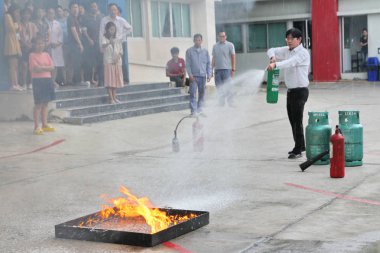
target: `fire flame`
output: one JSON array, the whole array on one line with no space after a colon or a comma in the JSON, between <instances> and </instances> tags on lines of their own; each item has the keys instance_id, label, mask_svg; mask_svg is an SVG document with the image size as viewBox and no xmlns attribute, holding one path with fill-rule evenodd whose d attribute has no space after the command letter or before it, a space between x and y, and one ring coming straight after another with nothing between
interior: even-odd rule
<instances>
[{"instance_id":1,"label":"fire flame","mask_svg":"<svg viewBox=\"0 0 380 253\"><path fill-rule=\"evenodd\" d=\"M153 207L153 205L147 197L139 198L131 193L125 186L121 186L119 191L128 197L124 198L109 199L108 202L114 206L104 205L102 207L102 211L100 212L101 220L104 220L110 217L130 218L143 217L148 225L150 226L152 234L156 233L169 227L193 218L197 217L196 213L183 216L173 215L169 215L165 212ZM93 219L88 219L85 224L90 225L97 221ZM85 225L82 222L80 225L81 226Z\"/></svg>"}]
</instances>

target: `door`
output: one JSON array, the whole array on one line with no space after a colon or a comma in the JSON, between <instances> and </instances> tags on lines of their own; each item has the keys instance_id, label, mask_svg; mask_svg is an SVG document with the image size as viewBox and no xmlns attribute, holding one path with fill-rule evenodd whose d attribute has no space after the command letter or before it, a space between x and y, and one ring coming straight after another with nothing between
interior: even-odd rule
<instances>
[{"instance_id":1,"label":"door","mask_svg":"<svg viewBox=\"0 0 380 253\"><path fill-rule=\"evenodd\" d=\"M311 20L309 20L305 19L307 20L295 21L293 23L293 27L298 28L302 33L302 42L303 46L307 49L309 53L311 58L309 72L312 72L312 25ZM310 79L312 79L311 77L310 75Z\"/></svg>"}]
</instances>

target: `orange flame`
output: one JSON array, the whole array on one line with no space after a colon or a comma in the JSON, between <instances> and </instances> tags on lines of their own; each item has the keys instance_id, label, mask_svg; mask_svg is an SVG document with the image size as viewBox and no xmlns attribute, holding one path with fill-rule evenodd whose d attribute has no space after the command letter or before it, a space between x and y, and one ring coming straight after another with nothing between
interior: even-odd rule
<instances>
[{"instance_id":1,"label":"orange flame","mask_svg":"<svg viewBox=\"0 0 380 253\"><path fill-rule=\"evenodd\" d=\"M107 201L115 206L113 207L103 204L99 219L103 220L114 216L124 218L130 218L143 217L148 225L150 226L152 234L156 233L169 227L193 218L197 217L196 213L183 216L173 215L167 215L167 213L158 209L159 208L153 208L153 205L147 197L138 198L134 195L125 187L121 185L119 191L127 196L127 198L121 198L111 199ZM85 225L89 226L96 222L100 220L88 219L85 224L83 223L80 224L81 227Z\"/></svg>"}]
</instances>

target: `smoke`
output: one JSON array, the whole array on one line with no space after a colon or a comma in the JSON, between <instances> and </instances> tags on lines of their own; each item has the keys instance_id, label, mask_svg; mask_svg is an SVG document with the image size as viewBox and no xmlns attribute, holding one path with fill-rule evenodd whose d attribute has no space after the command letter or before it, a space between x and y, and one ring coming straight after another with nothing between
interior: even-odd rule
<instances>
[{"instance_id":1,"label":"smoke","mask_svg":"<svg viewBox=\"0 0 380 253\"><path fill-rule=\"evenodd\" d=\"M257 95L261 88L265 72L264 70L250 70L235 77L226 85L234 90L234 106L220 106L217 92L210 96L206 97L206 105L204 109L205 116L200 117L204 135L204 152L194 152L192 140L192 125L196 119L186 119L179 128L178 135L181 150L178 154L168 150L167 170L164 171L170 175L164 183L176 191L170 191L162 189L162 194L156 194L165 198L157 202L175 208L195 208L202 210L222 211L232 206L241 199L244 195L234 183L239 182L240 171L236 168L228 168L225 163L229 160L244 156L241 151L236 133L240 129L247 127L252 123L252 108L258 103L263 103L259 100ZM220 168L214 164L220 162ZM211 162L214 166L208 166ZM233 178L237 180L229 180Z\"/></svg>"}]
</instances>

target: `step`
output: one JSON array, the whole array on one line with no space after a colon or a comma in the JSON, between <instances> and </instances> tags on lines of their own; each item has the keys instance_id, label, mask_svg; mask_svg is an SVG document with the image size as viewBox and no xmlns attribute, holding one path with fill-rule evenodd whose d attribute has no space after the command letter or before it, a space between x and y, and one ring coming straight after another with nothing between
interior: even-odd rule
<instances>
[{"instance_id":1,"label":"step","mask_svg":"<svg viewBox=\"0 0 380 253\"><path fill-rule=\"evenodd\" d=\"M93 114L106 113L116 111L131 109L139 107L156 106L162 104L182 102L189 102L189 96L182 95L176 95L161 97L156 97L130 101L123 102L119 104L104 104L100 105L70 108L67 109L68 113L71 117L91 115Z\"/></svg>"},{"instance_id":2,"label":"step","mask_svg":"<svg viewBox=\"0 0 380 253\"><path fill-rule=\"evenodd\" d=\"M71 87L67 88L67 90L65 87L60 89L56 90L56 99L59 100L71 98L79 98L93 96L98 96L102 95L107 94L107 91L105 87L88 88L86 87ZM118 88L117 91L118 93L135 92L139 91L159 89L168 88L170 84L166 83L148 83L146 84L138 84L126 85L122 88Z\"/></svg>"},{"instance_id":3,"label":"step","mask_svg":"<svg viewBox=\"0 0 380 253\"><path fill-rule=\"evenodd\" d=\"M189 108L189 104L187 100L187 102L183 102L163 104L158 106L151 106L119 111L108 113L90 115L79 117L69 117L64 119L65 124L66 123L78 125L101 122L105 121L114 120L151 114L163 112L174 111L184 110Z\"/></svg>"},{"instance_id":4,"label":"step","mask_svg":"<svg viewBox=\"0 0 380 253\"><path fill-rule=\"evenodd\" d=\"M156 89L143 91L127 92L129 93L118 91L118 96L119 100L124 101L130 101L138 99L148 98L152 97L167 96L180 94L181 92L180 88L162 88ZM73 107L89 106L93 105L106 104L108 103L108 95L104 92L105 93L100 95L94 96L88 96L84 97L56 100L55 102L57 110L58 109Z\"/></svg>"}]
</instances>

